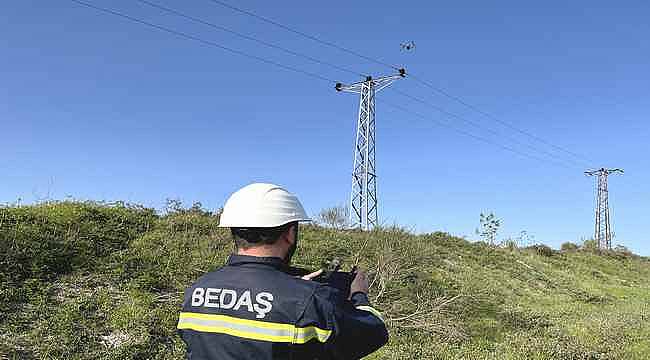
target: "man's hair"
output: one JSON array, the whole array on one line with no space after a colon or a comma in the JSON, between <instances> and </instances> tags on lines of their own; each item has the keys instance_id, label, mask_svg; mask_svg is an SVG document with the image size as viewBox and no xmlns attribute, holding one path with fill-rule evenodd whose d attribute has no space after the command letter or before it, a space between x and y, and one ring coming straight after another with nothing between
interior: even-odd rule
<instances>
[{"instance_id":1,"label":"man's hair","mask_svg":"<svg viewBox=\"0 0 650 360\"><path fill-rule=\"evenodd\" d=\"M269 244L273 244L278 241L282 234L286 232L292 225L298 225L294 222L279 226L267 228L267 227L236 228L231 228L231 232L236 246L239 249L246 249L257 246Z\"/></svg>"}]
</instances>

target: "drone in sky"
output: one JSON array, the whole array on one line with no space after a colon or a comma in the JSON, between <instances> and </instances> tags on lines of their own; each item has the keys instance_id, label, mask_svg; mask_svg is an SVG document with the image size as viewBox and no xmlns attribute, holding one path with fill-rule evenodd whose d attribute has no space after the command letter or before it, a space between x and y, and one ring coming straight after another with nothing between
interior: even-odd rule
<instances>
[{"instance_id":1,"label":"drone in sky","mask_svg":"<svg viewBox=\"0 0 650 360\"><path fill-rule=\"evenodd\" d=\"M415 42L413 41L409 41L400 44L401 49L406 51L415 50L416 46Z\"/></svg>"}]
</instances>

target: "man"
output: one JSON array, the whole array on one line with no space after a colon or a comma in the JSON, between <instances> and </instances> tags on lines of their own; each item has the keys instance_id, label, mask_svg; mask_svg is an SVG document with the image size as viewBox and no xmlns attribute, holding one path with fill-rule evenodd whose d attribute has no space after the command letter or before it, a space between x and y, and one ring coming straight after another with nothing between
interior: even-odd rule
<instances>
[{"instance_id":1,"label":"man","mask_svg":"<svg viewBox=\"0 0 650 360\"><path fill-rule=\"evenodd\" d=\"M246 186L233 194L225 204L219 226L231 228L237 252L230 256L225 266L198 279L186 292L178 324L179 331L188 348L187 359L358 359L378 349L388 341L388 334L380 314L370 306L368 298L368 281L364 271L358 271L351 285L349 298L345 298L339 290L312 280L320 271L298 278L287 273L292 256L297 247L299 222L310 221L298 199L286 190L276 185L256 183Z\"/></svg>"}]
</instances>

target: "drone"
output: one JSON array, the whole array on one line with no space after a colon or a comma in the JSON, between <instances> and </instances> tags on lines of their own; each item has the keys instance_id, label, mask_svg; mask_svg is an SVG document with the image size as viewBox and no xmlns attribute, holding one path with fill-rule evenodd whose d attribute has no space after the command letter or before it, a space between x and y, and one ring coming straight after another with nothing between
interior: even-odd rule
<instances>
[{"instance_id":1,"label":"drone","mask_svg":"<svg viewBox=\"0 0 650 360\"><path fill-rule=\"evenodd\" d=\"M405 42L400 44L401 49L404 50L408 51L413 50L416 48L415 42L413 41L408 41L410 42Z\"/></svg>"}]
</instances>

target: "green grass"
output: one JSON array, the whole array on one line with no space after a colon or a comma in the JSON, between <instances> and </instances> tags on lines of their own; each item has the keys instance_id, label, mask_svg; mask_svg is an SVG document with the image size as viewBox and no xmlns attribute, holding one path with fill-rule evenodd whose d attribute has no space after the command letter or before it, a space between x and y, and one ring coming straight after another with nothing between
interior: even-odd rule
<instances>
[{"instance_id":1,"label":"green grass","mask_svg":"<svg viewBox=\"0 0 650 360\"><path fill-rule=\"evenodd\" d=\"M650 260L623 252L596 253L567 246L560 252L541 246L524 249L492 247L482 243L473 243L441 233L414 235L396 227L370 232L338 231L312 226L303 229L295 263L315 270L326 260L338 256L348 268L356 261L370 272L371 298L386 317L392 337L388 345L368 358L378 359L650 359ZM63 202L0 208L0 358L33 359L67 358L78 359L182 359L186 348L174 331L183 289L201 274L221 266L233 248L228 234L216 226L217 218L196 207L159 216L149 209L120 203Z\"/></svg>"}]
</instances>

